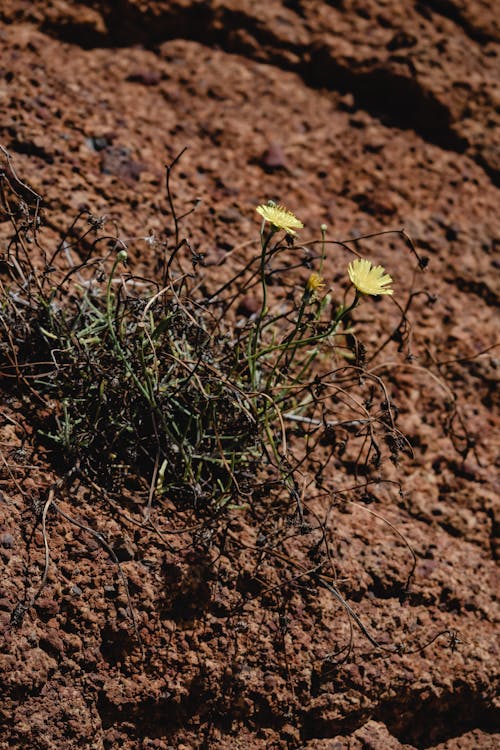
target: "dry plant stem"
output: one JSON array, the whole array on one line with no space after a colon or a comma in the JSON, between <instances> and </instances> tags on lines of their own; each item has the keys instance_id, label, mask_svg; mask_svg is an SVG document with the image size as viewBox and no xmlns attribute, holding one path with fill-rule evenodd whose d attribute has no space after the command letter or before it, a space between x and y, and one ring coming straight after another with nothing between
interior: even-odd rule
<instances>
[{"instance_id":1,"label":"dry plant stem","mask_svg":"<svg viewBox=\"0 0 500 750\"><path fill-rule=\"evenodd\" d=\"M352 501L350 504L377 518L387 525L396 533L406 546L412 557L412 566L406 580L404 586L404 590L408 590L411 582L413 578L417 563L417 558L414 550L403 533L401 533L396 526L387 519L369 508Z\"/></svg>"},{"instance_id":2,"label":"dry plant stem","mask_svg":"<svg viewBox=\"0 0 500 750\"><path fill-rule=\"evenodd\" d=\"M170 164L165 166L165 184L167 199L174 224L174 231L175 243L174 250L171 254L169 259L165 266L163 282L164 288L167 284L169 272L173 260L181 246L179 230L179 218L178 218L174 203L170 183L171 176L173 169L187 149L186 145L173 160Z\"/></svg>"},{"instance_id":3,"label":"dry plant stem","mask_svg":"<svg viewBox=\"0 0 500 750\"><path fill-rule=\"evenodd\" d=\"M471 361L479 357L484 355L490 351L500 347L500 341L486 348L481 351L469 356L465 357L456 358L447 360L434 361L434 365L439 368L451 364L457 364ZM427 348L427 352L430 356L430 353Z\"/></svg>"},{"instance_id":4,"label":"dry plant stem","mask_svg":"<svg viewBox=\"0 0 500 750\"><path fill-rule=\"evenodd\" d=\"M44 568L39 586L35 593L31 596L28 602L19 601L14 610L11 617L11 623L14 627L21 622L25 614L36 602L45 587L47 581L50 564L50 553L46 525L47 514L50 506L54 504L54 488L50 488L46 502L44 504L41 517L42 532L42 536L44 548ZM21 494L24 494L21 487Z\"/></svg>"},{"instance_id":5,"label":"dry plant stem","mask_svg":"<svg viewBox=\"0 0 500 750\"><path fill-rule=\"evenodd\" d=\"M377 371L385 369L402 369L420 372L434 380L447 394L451 401L455 401L456 399L455 395L443 379L438 376L430 370L421 366L408 363L403 363L396 361L388 361L375 366L370 369L369 374L373 375Z\"/></svg>"},{"instance_id":6,"label":"dry plant stem","mask_svg":"<svg viewBox=\"0 0 500 750\"><path fill-rule=\"evenodd\" d=\"M104 490L98 485L90 480L86 479L86 481L99 496L104 498L117 514L128 523L134 526L142 529L151 530L158 535L162 542L166 544L170 551L175 551L168 542L165 535L173 536L177 536L198 531L204 527L204 522L199 522L191 525L178 528L159 529L157 525L152 520L151 516L152 508L149 514L144 514L147 516L141 520L136 519L124 512L119 503L112 498L111 495Z\"/></svg>"},{"instance_id":7,"label":"dry plant stem","mask_svg":"<svg viewBox=\"0 0 500 750\"><path fill-rule=\"evenodd\" d=\"M414 242L403 227L399 230L385 230L377 232L360 235L354 238L350 238L342 240L316 240L303 244L306 246L317 244L319 242L341 246L349 252L354 254L360 257L360 254L349 245L355 244L363 240L371 239L386 235L392 235L396 234L404 239L406 245L417 260L420 269L425 270L428 264L428 260L425 256L420 256L416 249Z\"/></svg>"},{"instance_id":8,"label":"dry plant stem","mask_svg":"<svg viewBox=\"0 0 500 750\"><path fill-rule=\"evenodd\" d=\"M402 642L391 647L387 647L377 641L339 591L332 576L312 571L289 556L275 549L268 547L260 549L242 542L233 532L229 531L228 536L239 546L246 549L250 549L261 554L268 554L280 560L301 571L304 576L309 576L320 585L328 590L342 606L348 616L357 626L361 632L377 650L390 654L409 654L421 652L427 648L439 638L444 635L450 635L451 631L447 629L439 632L424 644L409 648Z\"/></svg>"},{"instance_id":9,"label":"dry plant stem","mask_svg":"<svg viewBox=\"0 0 500 750\"><path fill-rule=\"evenodd\" d=\"M282 610L283 609L282 613L278 614L278 624L282 641L282 648L284 656L287 681L291 694L293 703L297 705L297 700L291 673L286 641L287 629L287 622L286 607L283 602Z\"/></svg>"},{"instance_id":10,"label":"dry plant stem","mask_svg":"<svg viewBox=\"0 0 500 750\"><path fill-rule=\"evenodd\" d=\"M348 420L342 420L338 421L328 420L323 421L318 419L298 415L291 413L284 413L282 418L295 422L320 427L339 427L358 426L366 424L370 422L371 418L366 419Z\"/></svg>"},{"instance_id":11,"label":"dry plant stem","mask_svg":"<svg viewBox=\"0 0 500 750\"><path fill-rule=\"evenodd\" d=\"M54 500L54 490L52 487L49 491L48 498L44 505L41 519L42 527L42 532L44 548L45 562L44 570L38 590L33 596L30 602L30 608L34 604L40 595L46 584L50 562L50 556L48 540L46 528L46 520L48 511Z\"/></svg>"},{"instance_id":12,"label":"dry plant stem","mask_svg":"<svg viewBox=\"0 0 500 750\"><path fill-rule=\"evenodd\" d=\"M43 200L41 196L19 178L15 170L9 153L4 147L0 145L0 151L3 155L5 172L10 185L16 194L26 200L29 198L34 199L37 209Z\"/></svg>"},{"instance_id":13,"label":"dry plant stem","mask_svg":"<svg viewBox=\"0 0 500 750\"><path fill-rule=\"evenodd\" d=\"M43 288L36 270L31 259L31 255L26 245L25 240L20 231L16 221L12 215L10 220L16 234L16 240L22 248L24 259L29 269L30 273L28 278L21 272L22 277L24 277L25 281L28 285L33 279L39 295L43 295ZM19 260L17 257L15 260L19 268Z\"/></svg>"},{"instance_id":14,"label":"dry plant stem","mask_svg":"<svg viewBox=\"0 0 500 750\"><path fill-rule=\"evenodd\" d=\"M244 543L230 531L229 535L238 546L258 552L268 554L276 558L301 571L304 576L309 576L320 585L328 589L341 605L350 618L354 621L363 634L375 648L379 649L388 653L396 653L396 648L388 648L379 643L370 633L359 617L345 600L336 587L332 577L312 571L289 556L275 549L267 548L263 550Z\"/></svg>"}]
</instances>

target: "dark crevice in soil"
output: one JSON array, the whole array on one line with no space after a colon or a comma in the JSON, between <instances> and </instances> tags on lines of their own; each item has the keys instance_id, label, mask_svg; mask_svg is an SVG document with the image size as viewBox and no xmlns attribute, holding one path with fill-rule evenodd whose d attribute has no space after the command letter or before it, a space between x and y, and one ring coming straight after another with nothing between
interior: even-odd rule
<instances>
[{"instance_id":1,"label":"dark crevice in soil","mask_svg":"<svg viewBox=\"0 0 500 750\"><path fill-rule=\"evenodd\" d=\"M483 300L488 306L498 308L500 304L500 299L497 293L483 282L479 282L471 280L465 279L459 277L459 278L454 279L452 283L455 283L459 290L469 295L474 294Z\"/></svg>"},{"instance_id":2,"label":"dark crevice in soil","mask_svg":"<svg viewBox=\"0 0 500 750\"><path fill-rule=\"evenodd\" d=\"M373 718L384 723L391 734L403 744L410 744L421 750L431 747L476 729L486 732L494 732L498 726L499 712L489 705L483 699L472 693L469 686L457 686L456 692L449 692L424 698L420 692L405 695L403 691L398 691L397 698L380 706Z\"/></svg>"},{"instance_id":3,"label":"dark crevice in soil","mask_svg":"<svg viewBox=\"0 0 500 750\"><path fill-rule=\"evenodd\" d=\"M369 710L360 709L340 718L324 718L315 712L304 715L302 735L304 740L325 739L341 735L348 737L370 719L384 724L391 735L404 745L410 745L420 750L425 750L450 739L456 738L474 730L479 730L486 733L494 733L498 725L499 713L488 700L459 680L455 680L455 684L451 690L435 694L429 689L420 687L414 689L409 685L397 687L391 699L381 700L376 707ZM311 694L316 697L322 693L321 684L325 682L325 677L314 673ZM342 684L342 691L360 689L357 685L347 681Z\"/></svg>"},{"instance_id":4,"label":"dark crevice in soil","mask_svg":"<svg viewBox=\"0 0 500 750\"><path fill-rule=\"evenodd\" d=\"M420 2L416 3L416 10L422 14L426 19L429 15L429 9L434 12L450 20L462 29L467 36L472 40L480 44L497 41L499 40L494 34L490 34L483 30L472 25L465 16L461 13L459 8L450 0L425 0L425 2Z\"/></svg>"},{"instance_id":5,"label":"dark crevice in soil","mask_svg":"<svg viewBox=\"0 0 500 750\"><path fill-rule=\"evenodd\" d=\"M29 700L39 698L42 694L45 684L37 684L30 687L26 685L17 685L11 688L4 689L2 684L3 693L2 691L2 699L7 700L7 698L11 701L21 704L25 703ZM48 682L51 678L51 675L48 676Z\"/></svg>"},{"instance_id":6,"label":"dark crevice in soil","mask_svg":"<svg viewBox=\"0 0 500 750\"><path fill-rule=\"evenodd\" d=\"M371 719L384 724L391 735L404 745L410 745L420 750L425 750L448 740L456 738L474 730L490 733L497 731L499 716L498 711L485 704L483 700L472 694L468 689L454 693L447 693L424 700L419 692L410 693L400 689L396 698L387 703L381 703L375 711L357 711L342 719L325 720L315 714L305 716L302 731L302 740L325 739L341 736L349 736Z\"/></svg>"},{"instance_id":7,"label":"dark crevice in soil","mask_svg":"<svg viewBox=\"0 0 500 750\"><path fill-rule=\"evenodd\" d=\"M143 736L158 738L171 735L177 729L182 726L186 719L186 710L175 697L169 695L157 700L152 698L147 701L128 703L118 706L109 700L102 692L98 697L97 708L104 730L123 722L134 725L134 730L139 736Z\"/></svg>"},{"instance_id":8,"label":"dark crevice in soil","mask_svg":"<svg viewBox=\"0 0 500 750\"><path fill-rule=\"evenodd\" d=\"M216 46L231 54L236 54L298 74L308 86L343 93L352 93L357 108L367 111L387 126L413 130L425 140L446 150L462 154L467 150L468 142L453 131L449 109L422 87L410 69L407 76L396 73L382 64L370 70L354 70L335 59L335 52L322 46L298 45L285 42L255 20L241 12L223 8L215 10L203 4L188 9L168 8L161 16L145 13L123 1L112 4L105 16L106 25L113 33L102 34L89 27L83 28L76 23L56 24L48 21L42 25L41 30L63 41L89 49L96 47L127 47L139 44L153 50L162 43L176 39L192 41L208 46ZM481 159L481 154L470 154L484 170L495 185L500 184L500 174Z\"/></svg>"},{"instance_id":9,"label":"dark crevice in soil","mask_svg":"<svg viewBox=\"0 0 500 750\"><path fill-rule=\"evenodd\" d=\"M301 0L283 0L283 5L287 8L293 12L299 17L303 19L307 18L306 14L302 6Z\"/></svg>"},{"instance_id":10,"label":"dark crevice in soil","mask_svg":"<svg viewBox=\"0 0 500 750\"><path fill-rule=\"evenodd\" d=\"M397 582L387 582L372 572L371 574L372 584L368 589L371 592L375 599L381 600L394 599L408 601L408 596L405 591L403 583Z\"/></svg>"},{"instance_id":11,"label":"dark crevice in soil","mask_svg":"<svg viewBox=\"0 0 500 750\"><path fill-rule=\"evenodd\" d=\"M117 705L101 691L96 705L104 730L119 726L131 736L142 738L172 738L182 728L189 725L194 719L206 722L208 726L216 727L224 732L230 732L234 717L227 709L227 705L221 705L217 699L211 700L210 692L195 680L191 686L189 694L181 696L168 692L156 699L153 698ZM287 717L272 710L270 706L262 702L262 696L255 695L251 719L243 715L239 717L243 724L249 729L268 727L279 732L286 722Z\"/></svg>"},{"instance_id":12,"label":"dark crevice in soil","mask_svg":"<svg viewBox=\"0 0 500 750\"><path fill-rule=\"evenodd\" d=\"M335 88L341 93L352 92L355 97L357 108L366 110L386 125L403 129L413 129L424 139L444 149L461 153L465 152L467 145L466 141L455 134L451 128L449 111L428 92L423 89L416 79L399 75L388 69L382 67L364 72L355 72L339 63L328 50L318 50L313 55L311 62L304 70L307 83L318 88L330 88L332 79L336 84Z\"/></svg>"},{"instance_id":13,"label":"dark crevice in soil","mask_svg":"<svg viewBox=\"0 0 500 750\"><path fill-rule=\"evenodd\" d=\"M43 148L36 145L31 140L21 141L15 138L9 142L9 148L10 150L20 154L25 154L31 156L39 157L48 164L52 164L54 161L54 157Z\"/></svg>"},{"instance_id":14,"label":"dark crevice in soil","mask_svg":"<svg viewBox=\"0 0 500 750\"><path fill-rule=\"evenodd\" d=\"M371 717L368 711L361 710L353 712L344 718L332 719L326 719L316 713L305 716L301 733L301 739L304 741L309 741L317 739L326 739L341 736L349 737L354 732L362 727Z\"/></svg>"}]
</instances>

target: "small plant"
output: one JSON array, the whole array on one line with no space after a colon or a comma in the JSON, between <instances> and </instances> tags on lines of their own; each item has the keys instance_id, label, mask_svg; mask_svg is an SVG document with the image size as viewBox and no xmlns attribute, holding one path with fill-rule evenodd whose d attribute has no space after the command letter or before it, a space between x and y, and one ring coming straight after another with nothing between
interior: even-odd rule
<instances>
[{"instance_id":1,"label":"small plant","mask_svg":"<svg viewBox=\"0 0 500 750\"><path fill-rule=\"evenodd\" d=\"M187 513L191 523L211 523L231 508L248 509L259 518L271 503L279 509L274 545L257 552L288 563L331 592L373 644L378 645L341 595L333 577L315 565L310 571L279 551L279 541L291 523L303 537L313 530L304 498L304 486L323 492L333 460L343 460L367 488L371 470L378 471L385 455L394 463L410 447L397 427L397 414L384 381L366 366L366 351L352 324L352 312L366 295L393 295L391 275L362 257L354 260L345 271L352 284L341 300L338 289L334 298L328 289L326 253L333 245L353 253L352 241L330 242L322 225L320 239L302 245L296 241L303 222L287 209L272 202L256 207L262 219L259 251L215 290L199 271L203 259L180 234L180 223L168 182L177 159L167 168L167 198L174 224L173 245L148 237L152 250L165 259L158 278L144 278L129 269L127 244L117 233L105 234L106 220L83 211L49 253L39 240L40 197L18 179L5 151L6 168L1 175L1 211L13 230L3 250L0 295L1 384L19 397L69 487L75 477L119 502L125 491L146 496L145 523L156 505L161 513ZM237 304L249 294L258 300L257 312L240 321ZM411 297L402 311L402 322L382 346L398 333L404 345ZM50 504L56 506L52 487L42 515L43 531ZM403 229L397 233L425 267ZM320 543L328 548L324 526ZM74 519L67 520L96 534ZM295 282L285 285L293 272Z\"/></svg>"},{"instance_id":2,"label":"small plant","mask_svg":"<svg viewBox=\"0 0 500 750\"><path fill-rule=\"evenodd\" d=\"M313 420L324 399L312 387L312 367L324 344L334 354L337 334L347 335L342 326L363 294L392 293L386 286L392 279L361 259L348 269L356 291L353 302L325 318L330 299L322 294L325 284L319 272L311 273L301 290L276 312L269 307L268 276L280 254L292 251L294 232L304 225L290 211L271 202L256 209L263 217L260 236L261 250L257 260L261 309L248 326L236 330L228 318L234 287L242 296L255 286L253 274L240 273L208 298L193 293L197 257L191 252L191 272L186 272L176 260L185 241L175 245L165 264L162 286L127 272L127 247L119 237L102 235L94 238L82 261L75 263L73 252L105 226L103 221L84 214L88 227L73 244L64 238L50 257L43 251L36 266L33 251L22 238L31 220L26 206L6 206L17 232L5 260L12 281L4 290L1 320L6 361L1 371L38 410L42 401L44 420L38 427L40 435L66 470L77 469L104 488L116 490L126 481L146 481L156 493L209 512L251 497L264 454L286 486L294 479L287 461L285 420ZM61 255L69 259L69 267L61 271L58 262ZM22 208L25 225L19 226L15 212ZM324 264L325 240L323 236L319 265Z\"/></svg>"}]
</instances>

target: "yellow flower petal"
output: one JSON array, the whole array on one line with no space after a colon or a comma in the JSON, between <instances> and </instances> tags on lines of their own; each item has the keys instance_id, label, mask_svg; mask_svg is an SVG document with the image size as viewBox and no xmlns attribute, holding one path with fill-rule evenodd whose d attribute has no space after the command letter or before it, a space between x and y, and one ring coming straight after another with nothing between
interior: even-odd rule
<instances>
[{"instance_id":1,"label":"yellow flower petal","mask_svg":"<svg viewBox=\"0 0 500 750\"><path fill-rule=\"evenodd\" d=\"M276 229L285 231L287 234L296 235L296 229L300 229L304 226L300 220L290 211L283 206L275 204L271 201L266 205L260 205L255 209L260 215Z\"/></svg>"},{"instance_id":2,"label":"yellow flower petal","mask_svg":"<svg viewBox=\"0 0 500 750\"><path fill-rule=\"evenodd\" d=\"M387 286L393 282L391 275L387 274L382 266L372 266L372 263L366 259L356 259L349 264L348 269L349 278L358 291L363 294L374 295L393 294L393 290Z\"/></svg>"}]
</instances>

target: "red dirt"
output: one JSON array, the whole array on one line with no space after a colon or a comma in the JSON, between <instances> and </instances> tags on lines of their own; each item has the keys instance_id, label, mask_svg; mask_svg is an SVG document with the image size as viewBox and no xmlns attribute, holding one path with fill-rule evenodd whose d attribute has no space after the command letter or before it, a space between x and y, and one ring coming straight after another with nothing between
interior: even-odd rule
<instances>
[{"instance_id":1,"label":"red dirt","mask_svg":"<svg viewBox=\"0 0 500 750\"><path fill-rule=\"evenodd\" d=\"M142 659L116 566L96 539L53 513L48 522L51 563L46 587L17 628L11 621L17 603L39 586L44 558L43 540L34 518L56 476L14 396L5 396L0 416L3 472L0 499L1 748L41 749L300 748L307 750L492 749L500 745L496 698L498 667L496 578L498 549L498 413L496 409L498 276L500 141L500 32L495 0L375 0L251 2L245 0L84 2L4 0L0 9L0 143L11 153L17 174L44 198L47 233L61 231L82 207L117 220L136 268L154 269L156 260L144 238L169 226L162 167L187 145L173 185L179 207L203 200L190 220L192 245L212 264L240 254L239 245L259 238L255 205L276 196L304 220L303 241L317 237L323 221L332 240L404 226L430 264L415 284L438 298L431 307L420 297L411 311L413 362L384 369L400 412L399 426L415 447L415 458L385 472L403 482L404 495L377 486L370 509L397 526L415 550L419 562L409 593L401 596L412 561L394 530L361 506L336 505L328 517L341 593L381 643L423 644L442 632L458 632L459 642L442 635L421 653L383 654L356 632L354 653L345 665L328 657L349 638L349 622L334 597L311 583L262 594L280 564L268 556L257 571L258 555L234 541L254 546L265 524L240 511L231 514L231 533L222 548L221 533L159 536L136 526L86 488L63 498L60 508L103 534L123 562L145 651ZM415 261L399 241L370 240L357 247L388 268L401 299L412 284ZM396 324L398 311L385 300L363 303L354 316L370 353ZM454 441L442 431L450 396L451 388L475 446ZM335 296L346 283L347 252L332 248L324 272ZM304 560L311 535L294 536L284 551ZM342 487L351 480L339 462L329 479ZM206 283L225 278L225 265L208 266ZM404 360L392 343L376 363ZM141 508L131 500L127 512L140 519ZM325 514L319 498L309 511ZM424 365L447 385L426 374ZM165 530L159 508L155 521ZM0 225L2 244L9 229Z\"/></svg>"}]
</instances>

